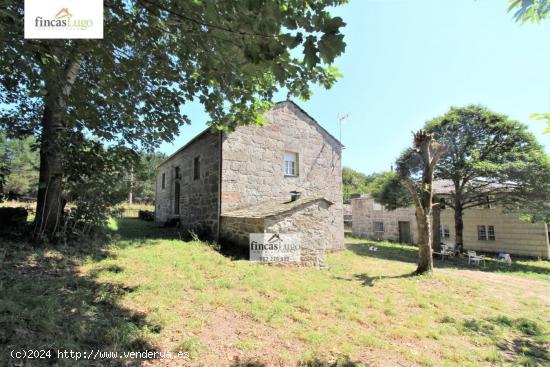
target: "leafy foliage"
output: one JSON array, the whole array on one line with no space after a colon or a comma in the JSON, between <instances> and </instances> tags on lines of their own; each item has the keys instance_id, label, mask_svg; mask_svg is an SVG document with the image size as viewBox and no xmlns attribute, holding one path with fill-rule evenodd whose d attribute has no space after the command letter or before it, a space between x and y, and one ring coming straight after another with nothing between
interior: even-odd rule
<instances>
[{"instance_id":1,"label":"leafy foliage","mask_svg":"<svg viewBox=\"0 0 550 367\"><path fill-rule=\"evenodd\" d=\"M153 203L155 196L156 170L159 164L165 159L165 155L163 153L153 152L143 152L143 151L139 153L139 159L135 162L133 166L126 169L126 175L122 184L127 197L131 190L133 197L133 201L139 203Z\"/></svg>"},{"instance_id":2,"label":"leafy foliage","mask_svg":"<svg viewBox=\"0 0 550 367\"><path fill-rule=\"evenodd\" d=\"M70 95L64 120L68 127L81 131L87 130L100 139L122 141L130 145L158 143L173 138L180 125L190 122L184 108L191 101L200 101L211 118L212 125L231 128L237 125L259 122L259 112L267 107L278 88L287 88L289 94L306 98L310 95L309 82L318 83L328 88L335 82L337 71L334 67L322 67L321 62L329 64L344 51L345 45L340 29L345 25L341 18L331 16L327 7L342 4L340 0L300 1L204 1L142 0L129 2L105 0L104 36L103 40L26 40L23 36L23 2L8 2L0 15L1 50L0 55L0 116L2 123L24 134L38 130L40 118L49 95L67 79L67 67L72 63L79 63L80 69Z\"/></svg>"},{"instance_id":3,"label":"leafy foliage","mask_svg":"<svg viewBox=\"0 0 550 367\"><path fill-rule=\"evenodd\" d=\"M356 194L362 194L369 193L368 186L372 181L376 175L368 175L354 170L348 167L343 167L342 172L343 194L344 202L347 203L350 201L351 195Z\"/></svg>"},{"instance_id":4,"label":"leafy foliage","mask_svg":"<svg viewBox=\"0 0 550 367\"><path fill-rule=\"evenodd\" d=\"M503 115L497 114L483 107L470 105L462 108L453 108L446 114L427 123L426 128L434 133L438 140L449 147L449 152L440 160L435 173L437 178L451 180L455 187L455 192L449 205L454 208L466 209L493 203L503 204L517 210L527 202L536 199L527 193L543 192L539 178L550 173L550 161L540 145L524 124L509 119Z\"/></svg>"},{"instance_id":5,"label":"leafy foliage","mask_svg":"<svg viewBox=\"0 0 550 367\"><path fill-rule=\"evenodd\" d=\"M550 14L550 2L547 0L509 0L509 4L508 11L515 10L514 16L515 20L524 23L528 21L535 23L538 23L543 20L547 18Z\"/></svg>"},{"instance_id":6,"label":"leafy foliage","mask_svg":"<svg viewBox=\"0 0 550 367\"><path fill-rule=\"evenodd\" d=\"M100 142L87 139L80 135L75 135L71 141L75 142L67 148L71 158L64 161L66 175L65 190L65 198L70 205L69 214L64 227L65 231L69 230L69 234L74 233L87 235L93 230L106 224L110 215L110 211L114 206L127 198L127 192L124 185L120 185L127 173L128 167L134 166L140 157L130 149L122 146L104 147Z\"/></svg>"},{"instance_id":7,"label":"leafy foliage","mask_svg":"<svg viewBox=\"0 0 550 367\"><path fill-rule=\"evenodd\" d=\"M412 199L404 186L398 174L393 172L386 172L375 178L369 186L369 191L376 202L381 203L389 210L394 210L398 208L412 206Z\"/></svg>"},{"instance_id":8,"label":"leafy foliage","mask_svg":"<svg viewBox=\"0 0 550 367\"><path fill-rule=\"evenodd\" d=\"M3 189L7 196L11 198L20 197L36 197L37 190L39 158L37 150L36 141L33 136L28 136L24 138L9 138L4 131L0 131L0 155L4 157L4 165L9 168L9 172L6 172L4 179L4 185Z\"/></svg>"}]
</instances>

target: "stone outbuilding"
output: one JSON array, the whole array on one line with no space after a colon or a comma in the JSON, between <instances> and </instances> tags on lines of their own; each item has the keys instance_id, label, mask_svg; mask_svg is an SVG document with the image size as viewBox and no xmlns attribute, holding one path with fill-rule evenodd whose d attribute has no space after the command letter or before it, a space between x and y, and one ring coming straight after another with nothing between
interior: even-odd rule
<instances>
[{"instance_id":1,"label":"stone outbuilding","mask_svg":"<svg viewBox=\"0 0 550 367\"><path fill-rule=\"evenodd\" d=\"M493 253L503 252L515 255L550 259L549 229L547 223L531 223L520 220L518 213L511 213L504 210L500 207L492 205L466 209L463 215L463 242L464 250L472 250ZM390 212L368 195L352 199L353 220L352 235L359 237L363 237L375 240L385 240L413 244L417 243L417 227L414 207L400 208ZM438 210L434 210L434 223L440 222L434 229L434 239L439 238L440 243L455 244L454 210L444 204L449 193L448 186L441 182L434 182L434 190L436 195L441 203Z\"/></svg>"},{"instance_id":2,"label":"stone outbuilding","mask_svg":"<svg viewBox=\"0 0 550 367\"><path fill-rule=\"evenodd\" d=\"M326 236L325 229L331 225L329 218L329 207L334 204L324 198L305 198L293 201L289 200L276 200L260 203L246 208L229 211L223 214L221 218L221 238L234 245L249 248L249 233L275 233L279 234L292 233L299 233L300 241L301 265L323 267L325 263L325 251L331 248L330 238Z\"/></svg>"},{"instance_id":3,"label":"stone outbuilding","mask_svg":"<svg viewBox=\"0 0 550 367\"><path fill-rule=\"evenodd\" d=\"M205 130L159 165L156 187L155 222L179 221L184 231L192 231L204 239L217 241L223 244L243 245L248 242L246 231L261 229L265 231L296 231L303 235L303 263L321 265L321 255L309 255L318 250L335 250L344 248L343 209L341 164L341 143L291 100L278 103L264 114L269 123L261 127L253 125L237 127L234 132L228 133L212 130ZM289 202L293 191L299 193L302 198L294 202ZM311 237L317 240L315 251L309 249ZM318 220L322 225L313 223Z\"/></svg>"}]
</instances>

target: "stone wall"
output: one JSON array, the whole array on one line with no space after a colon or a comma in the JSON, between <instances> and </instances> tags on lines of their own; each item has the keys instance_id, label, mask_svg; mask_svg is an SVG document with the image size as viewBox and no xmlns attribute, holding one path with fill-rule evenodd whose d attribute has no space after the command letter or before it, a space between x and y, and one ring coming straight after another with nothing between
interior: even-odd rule
<instances>
[{"instance_id":1,"label":"stone wall","mask_svg":"<svg viewBox=\"0 0 550 367\"><path fill-rule=\"evenodd\" d=\"M352 228L352 235L358 237L362 237L374 240L385 240L399 242L399 222L409 222L412 243L417 244L417 233L415 212L414 208L400 208L393 211L387 210L380 205L375 205L374 198L366 197L351 199L352 205L352 215L353 219ZM384 232L376 232L374 229L374 222L384 222Z\"/></svg>"},{"instance_id":2,"label":"stone wall","mask_svg":"<svg viewBox=\"0 0 550 367\"><path fill-rule=\"evenodd\" d=\"M222 216L221 219L220 238L220 242L225 245L234 246L238 246L244 248L249 248L249 233L264 233L265 228L264 226L264 218L248 218L236 217Z\"/></svg>"},{"instance_id":3,"label":"stone wall","mask_svg":"<svg viewBox=\"0 0 550 367\"><path fill-rule=\"evenodd\" d=\"M291 101L278 104L266 114L269 124L261 128L254 126L242 126L224 137L222 147L222 214L226 211L271 199L290 197L290 191L300 191L303 196L317 197L322 196L334 203L329 209L328 237L330 250L343 248L343 210L341 172L341 145L295 105ZM298 153L298 177L284 177L283 158L285 152Z\"/></svg>"},{"instance_id":4,"label":"stone wall","mask_svg":"<svg viewBox=\"0 0 550 367\"><path fill-rule=\"evenodd\" d=\"M202 238L209 240L216 239L218 230L219 200L219 172L220 134L216 132L206 132L201 134L159 166L156 186L155 221L162 223L174 218L180 218L183 230L192 230ZM174 193L176 182L179 182L180 187L179 216L175 213ZM194 161L196 157L200 157L200 174L198 179L194 179ZM166 184L165 189L161 189L161 181L163 172L166 176ZM180 169L180 179L175 177L175 167Z\"/></svg>"},{"instance_id":5,"label":"stone wall","mask_svg":"<svg viewBox=\"0 0 550 367\"><path fill-rule=\"evenodd\" d=\"M290 214L286 214L265 218L265 233L298 233L300 237L300 241L301 265L306 266L325 267L325 254L327 249L330 249L331 244L330 239L330 221L329 217L330 213L328 204L324 201L317 201Z\"/></svg>"}]
</instances>

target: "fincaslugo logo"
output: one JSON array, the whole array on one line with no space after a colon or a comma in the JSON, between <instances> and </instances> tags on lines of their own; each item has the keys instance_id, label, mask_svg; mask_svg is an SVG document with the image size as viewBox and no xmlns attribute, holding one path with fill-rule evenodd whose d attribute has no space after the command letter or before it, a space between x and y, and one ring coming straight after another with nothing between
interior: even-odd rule
<instances>
[{"instance_id":1,"label":"fincaslugo logo","mask_svg":"<svg viewBox=\"0 0 550 367\"><path fill-rule=\"evenodd\" d=\"M45 19L39 15L35 19L35 27L39 28L57 27L68 28L75 28L81 30L85 30L93 25L93 19L75 19L66 7L60 9L55 16L51 19Z\"/></svg>"},{"instance_id":2,"label":"fincaslugo logo","mask_svg":"<svg viewBox=\"0 0 550 367\"><path fill-rule=\"evenodd\" d=\"M103 0L51 0L47 1L41 0L25 0L25 38L103 38Z\"/></svg>"}]
</instances>

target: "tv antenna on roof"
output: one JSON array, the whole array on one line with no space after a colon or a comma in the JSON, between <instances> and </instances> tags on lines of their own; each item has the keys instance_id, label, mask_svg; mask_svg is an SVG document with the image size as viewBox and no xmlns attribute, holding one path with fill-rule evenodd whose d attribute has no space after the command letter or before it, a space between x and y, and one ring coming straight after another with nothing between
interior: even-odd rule
<instances>
[{"instance_id":1,"label":"tv antenna on roof","mask_svg":"<svg viewBox=\"0 0 550 367\"><path fill-rule=\"evenodd\" d=\"M342 142L342 124L347 122L348 116L349 118L349 113L342 116L338 116L339 132L339 140L341 144Z\"/></svg>"}]
</instances>

